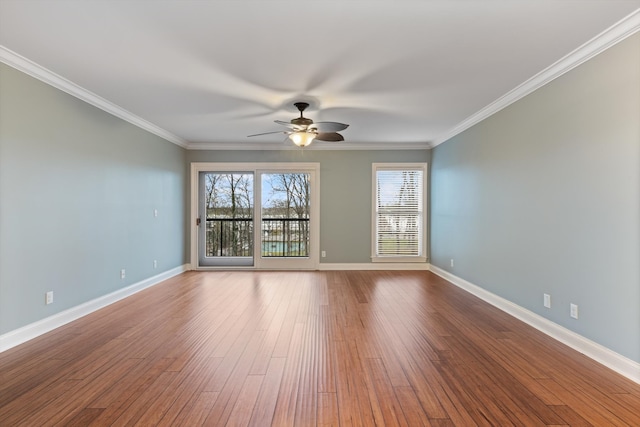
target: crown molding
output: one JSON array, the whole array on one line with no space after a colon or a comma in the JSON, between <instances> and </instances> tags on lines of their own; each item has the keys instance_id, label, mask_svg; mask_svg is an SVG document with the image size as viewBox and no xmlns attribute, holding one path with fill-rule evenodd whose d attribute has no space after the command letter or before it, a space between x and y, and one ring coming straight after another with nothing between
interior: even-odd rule
<instances>
[{"instance_id":1,"label":"crown molding","mask_svg":"<svg viewBox=\"0 0 640 427\"><path fill-rule=\"evenodd\" d=\"M455 126L448 132L430 142L412 143L366 143L314 144L304 150L397 150L430 149L446 141L496 113L630 36L640 31L640 8L551 65ZM279 143L199 143L189 142L149 122L66 79L5 47L0 44L0 61L12 67L128 122L179 146L191 150L293 150L299 148Z\"/></svg>"},{"instance_id":2,"label":"crown molding","mask_svg":"<svg viewBox=\"0 0 640 427\"><path fill-rule=\"evenodd\" d=\"M24 57L1 45L0 46L0 61L43 82L86 102L108 113L124 120L159 137L184 148L188 146L187 141L143 119L107 100L91 92L55 73Z\"/></svg>"},{"instance_id":3,"label":"crown molding","mask_svg":"<svg viewBox=\"0 0 640 427\"><path fill-rule=\"evenodd\" d=\"M189 150L215 150L219 151L224 150L242 151L269 150L297 150L312 151L369 150L418 150L429 149L430 145L426 142L420 143L395 143L391 142L383 143L357 143L351 142L329 143L318 142L314 143L308 147L300 148L291 143L284 142L270 143L247 143L243 142L233 143L197 143L191 142L185 147Z\"/></svg>"},{"instance_id":4,"label":"crown molding","mask_svg":"<svg viewBox=\"0 0 640 427\"><path fill-rule=\"evenodd\" d=\"M432 148L450 139L522 98L578 66L637 32L640 31L640 8L633 12L562 58L507 93L457 125L448 132L435 139L431 145Z\"/></svg>"},{"instance_id":5,"label":"crown molding","mask_svg":"<svg viewBox=\"0 0 640 427\"><path fill-rule=\"evenodd\" d=\"M28 59L5 47L0 44L0 61L45 83L71 95L166 140L189 150L300 150L294 145L280 142L274 143L257 143L253 142L229 143L213 143L207 142L203 143L189 142L145 120L109 101ZM424 149L430 148L430 144L425 142L417 143L363 143L343 142L339 144L327 143L317 143L303 150L401 150Z\"/></svg>"}]
</instances>

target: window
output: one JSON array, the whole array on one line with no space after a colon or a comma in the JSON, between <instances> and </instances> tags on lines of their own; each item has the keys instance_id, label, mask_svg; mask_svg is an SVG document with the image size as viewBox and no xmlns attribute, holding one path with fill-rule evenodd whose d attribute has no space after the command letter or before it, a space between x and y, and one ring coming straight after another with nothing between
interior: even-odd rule
<instances>
[{"instance_id":1,"label":"window","mask_svg":"<svg viewBox=\"0 0 640 427\"><path fill-rule=\"evenodd\" d=\"M426 220L425 210L426 170L426 164L385 164L373 163L373 235L372 262L426 262L425 238Z\"/></svg>"}]
</instances>

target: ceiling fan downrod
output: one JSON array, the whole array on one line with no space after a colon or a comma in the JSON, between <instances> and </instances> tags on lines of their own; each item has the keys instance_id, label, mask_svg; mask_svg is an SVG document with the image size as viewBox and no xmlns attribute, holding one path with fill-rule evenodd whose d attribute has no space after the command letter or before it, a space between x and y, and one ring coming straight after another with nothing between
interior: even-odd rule
<instances>
[{"instance_id":1,"label":"ceiling fan downrod","mask_svg":"<svg viewBox=\"0 0 640 427\"><path fill-rule=\"evenodd\" d=\"M296 102L294 104L300 112L300 117L291 120L291 124L297 125L300 126L304 126L306 127L312 124L313 124L313 120L303 117L303 112L309 105L308 103L304 102Z\"/></svg>"}]
</instances>

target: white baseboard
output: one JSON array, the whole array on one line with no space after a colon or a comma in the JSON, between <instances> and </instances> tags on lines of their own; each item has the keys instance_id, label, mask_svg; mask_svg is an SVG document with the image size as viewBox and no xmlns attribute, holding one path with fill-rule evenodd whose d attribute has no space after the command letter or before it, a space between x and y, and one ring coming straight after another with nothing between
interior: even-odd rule
<instances>
[{"instance_id":1,"label":"white baseboard","mask_svg":"<svg viewBox=\"0 0 640 427\"><path fill-rule=\"evenodd\" d=\"M640 385L640 364L526 309L511 302L429 263L419 264L402 264L386 263L382 264L364 263L321 263L318 268L323 271L334 270L430 270L446 280L533 327L630 379ZM185 264L127 287L69 309L7 333L0 335L0 353L77 319L100 309L190 269L190 265Z\"/></svg>"},{"instance_id":2,"label":"white baseboard","mask_svg":"<svg viewBox=\"0 0 640 427\"><path fill-rule=\"evenodd\" d=\"M114 303L147 288L155 285L165 280L188 270L188 265L185 264L111 293L63 311L10 332L0 335L0 353L55 329L68 323Z\"/></svg>"},{"instance_id":3,"label":"white baseboard","mask_svg":"<svg viewBox=\"0 0 640 427\"><path fill-rule=\"evenodd\" d=\"M513 303L436 266L432 265L430 270L434 273L461 288L544 333L551 337L626 377L635 382L640 384L640 364L617 353L612 350L586 338L547 319Z\"/></svg>"},{"instance_id":4,"label":"white baseboard","mask_svg":"<svg viewBox=\"0 0 640 427\"><path fill-rule=\"evenodd\" d=\"M201 271L310 271L317 270L321 271L342 270L429 270L429 263L320 263L317 267L309 268L300 268L296 267L290 268L268 268L262 269L251 266L207 266L194 268L194 270Z\"/></svg>"},{"instance_id":5,"label":"white baseboard","mask_svg":"<svg viewBox=\"0 0 640 427\"><path fill-rule=\"evenodd\" d=\"M318 269L322 271L339 270L430 270L430 263L320 263Z\"/></svg>"}]
</instances>

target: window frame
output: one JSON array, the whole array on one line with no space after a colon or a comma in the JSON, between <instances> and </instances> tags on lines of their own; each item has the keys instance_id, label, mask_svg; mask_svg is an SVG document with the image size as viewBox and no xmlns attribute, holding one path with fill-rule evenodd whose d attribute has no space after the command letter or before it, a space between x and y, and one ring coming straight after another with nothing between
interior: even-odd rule
<instances>
[{"instance_id":1,"label":"window frame","mask_svg":"<svg viewBox=\"0 0 640 427\"><path fill-rule=\"evenodd\" d=\"M406 263L426 263L428 259L427 220L428 213L427 204L427 191L428 163L372 163L372 201L371 234L371 261L375 263L383 262ZM422 193L421 222L421 231L419 235L419 245L420 251L419 255L412 256L402 255L378 255L377 250L377 241L378 235L377 222L378 213L377 196L378 182L377 171L422 171Z\"/></svg>"}]
</instances>

